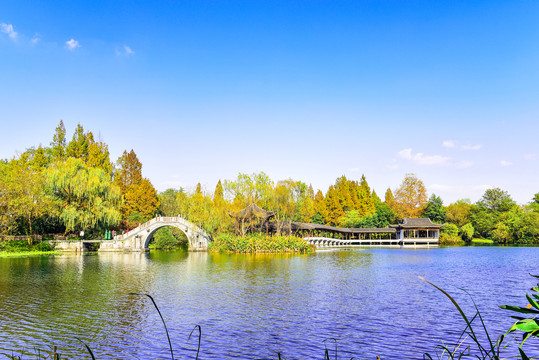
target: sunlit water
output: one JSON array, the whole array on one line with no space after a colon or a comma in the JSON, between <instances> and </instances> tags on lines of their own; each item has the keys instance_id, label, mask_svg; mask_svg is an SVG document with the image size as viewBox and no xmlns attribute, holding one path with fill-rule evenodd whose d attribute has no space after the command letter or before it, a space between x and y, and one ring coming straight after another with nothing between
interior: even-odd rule
<instances>
[{"instance_id":1,"label":"sunlit water","mask_svg":"<svg viewBox=\"0 0 539 360\"><path fill-rule=\"evenodd\" d=\"M0 259L0 355L34 354L37 349L49 350L52 345L58 346L60 353L72 359L88 357L82 342L88 344L98 359L170 359L167 339L159 316L148 298L128 294L132 292L150 294L155 298L169 329L176 358L194 359L198 340L197 330L189 342L187 338L196 324L202 327L201 359L239 359L275 358L278 351L288 359L322 359L325 344L332 350L336 340L340 359L374 359L378 354L384 359L421 359L424 352L436 353L436 345L455 341L465 325L450 301L442 294L418 278L423 276L452 293L469 314L473 314L473 305L468 295L457 288L467 289L482 312L492 333L502 334L513 322L508 312L497 308L501 304L526 305L524 294L537 282L527 274L539 272L539 248L473 247L469 248L344 250L319 252L311 255L223 255L185 252L115 253L80 255L70 254L51 256Z\"/></svg>"}]
</instances>

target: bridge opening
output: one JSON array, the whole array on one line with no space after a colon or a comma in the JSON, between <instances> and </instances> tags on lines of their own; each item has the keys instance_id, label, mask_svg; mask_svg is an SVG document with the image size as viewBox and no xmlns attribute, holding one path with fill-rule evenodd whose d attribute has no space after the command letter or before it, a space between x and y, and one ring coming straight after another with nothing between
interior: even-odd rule
<instances>
[{"instance_id":1,"label":"bridge opening","mask_svg":"<svg viewBox=\"0 0 539 360\"><path fill-rule=\"evenodd\" d=\"M171 250L175 249L179 249L187 251L189 247L189 242L187 237L183 231L173 226L163 226L156 230L151 236L149 240L148 247L151 250L156 249Z\"/></svg>"},{"instance_id":2,"label":"bridge opening","mask_svg":"<svg viewBox=\"0 0 539 360\"><path fill-rule=\"evenodd\" d=\"M82 244L84 251L98 251L99 247L100 247L100 243L98 242L83 242Z\"/></svg>"}]
</instances>

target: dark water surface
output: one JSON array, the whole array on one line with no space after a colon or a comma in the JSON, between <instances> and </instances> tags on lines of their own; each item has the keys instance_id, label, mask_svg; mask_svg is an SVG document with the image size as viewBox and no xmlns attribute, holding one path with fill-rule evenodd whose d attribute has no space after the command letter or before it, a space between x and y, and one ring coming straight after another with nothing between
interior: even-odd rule
<instances>
[{"instance_id":1,"label":"dark water surface","mask_svg":"<svg viewBox=\"0 0 539 360\"><path fill-rule=\"evenodd\" d=\"M132 292L151 294L157 302L169 328L176 358L195 359L197 338L186 341L195 324L202 327L201 359L239 359L275 358L278 350L288 359L322 359L325 344L333 348L332 338L337 340L340 359L374 359L378 354L384 359L421 359L424 352L435 352L435 345L453 342L465 325L448 299L417 277L423 276L452 293L470 315L474 308L468 296L457 288L467 289L482 312L493 334L501 334L513 323L507 311L497 308L501 304L526 305L524 294L537 282L528 273L539 273L539 248L458 247L430 249L383 249L326 251L310 255L226 255L181 252L121 253L45 256L0 259L0 357L13 354L20 356L22 349L34 354L34 347L47 350L52 345L57 345L61 353L72 359L88 358L78 337L90 346L98 359L170 359L167 340L158 315L148 298L128 294Z\"/></svg>"}]
</instances>

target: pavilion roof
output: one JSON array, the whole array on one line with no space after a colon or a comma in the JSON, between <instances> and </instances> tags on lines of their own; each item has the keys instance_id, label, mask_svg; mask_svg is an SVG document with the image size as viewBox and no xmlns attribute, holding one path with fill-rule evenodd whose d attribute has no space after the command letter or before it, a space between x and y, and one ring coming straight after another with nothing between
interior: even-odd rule
<instances>
[{"instance_id":1,"label":"pavilion roof","mask_svg":"<svg viewBox=\"0 0 539 360\"><path fill-rule=\"evenodd\" d=\"M273 211L267 211L261 208L254 203L252 203L243 209L235 212L233 211L228 211L229 215L237 219L243 219L243 220L252 218L267 219L274 216L277 213Z\"/></svg>"},{"instance_id":2,"label":"pavilion roof","mask_svg":"<svg viewBox=\"0 0 539 360\"><path fill-rule=\"evenodd\" d=\"M407 229L405 228L422 229L437 229L441 228L444 224L436 224L432 222L429 218L404 218L402 223L401 224L391 225L389 226L396 228L402 228Z\"/></svg>"}]
</instances>

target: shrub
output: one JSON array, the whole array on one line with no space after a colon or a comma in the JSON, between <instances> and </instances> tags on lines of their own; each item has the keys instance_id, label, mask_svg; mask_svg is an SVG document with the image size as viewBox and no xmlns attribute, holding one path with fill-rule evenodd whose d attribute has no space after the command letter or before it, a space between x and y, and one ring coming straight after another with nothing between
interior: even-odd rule
<instances>
[{"instance_id":1,"label":"shrub","mask_svg":"<svg viewBox=\"0 0 539 360\"><path fill-rule=\"evenodd\" d=\"M475 230L471 224L472 223L468 223L461 227L460 232L462 238L468 242L472 240Z\"/></svg>"},{"instance_id":2,"label":"shrub","mask_svg":"<svg viewBox=\"0 0 539 360\"><path fill-rule=\"evenodd\" d=\"M446 224L441 228L441 232L440 239L439 241L440 245L462 245L465 243L464 242L461 238L458 233L458 228L456 225L452 224Z\"/></svg>"}]
</instances>

